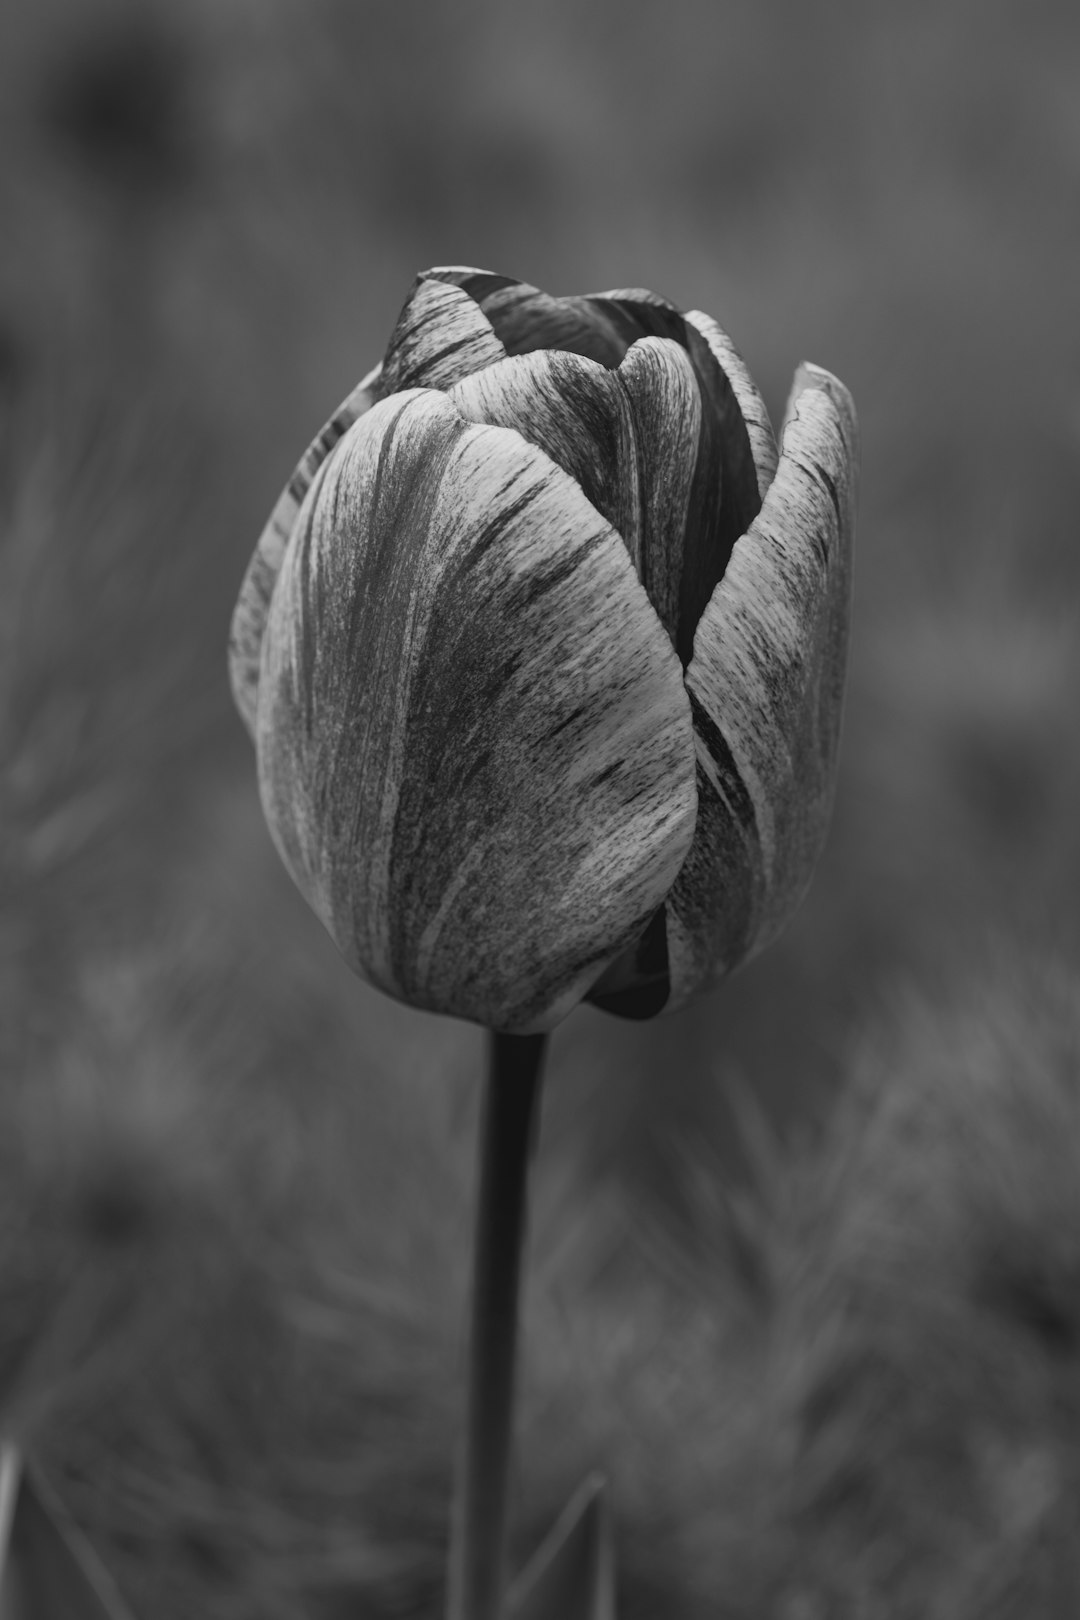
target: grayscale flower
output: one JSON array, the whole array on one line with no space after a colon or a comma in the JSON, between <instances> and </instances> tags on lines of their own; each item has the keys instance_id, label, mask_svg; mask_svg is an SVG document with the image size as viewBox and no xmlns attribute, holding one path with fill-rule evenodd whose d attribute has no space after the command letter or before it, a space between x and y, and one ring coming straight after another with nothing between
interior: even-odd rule
<instances>
[{"instance_id":1,"label":"grayscale flower","mask_svg":"<svg viewBox=\"0 0 1080 1620\"><path fill-rule=\"evenodd\" d=\"M800 901L824 840L832 798L846 661L857 454L854 407L842 383L813 365L797 371L779 447L747 368L716 323L640 290L558 299L505 277L453 266L420 275L379 366L353 391L308 450L258 542L233 619L230 659L234 697L256 744L261 799L273 839L291 874L358 974L403 1001L515 1033L549 1029L583 998L624 1016L643 1017L685 1004L775 937Z\"/></svg>"}]
</instances>

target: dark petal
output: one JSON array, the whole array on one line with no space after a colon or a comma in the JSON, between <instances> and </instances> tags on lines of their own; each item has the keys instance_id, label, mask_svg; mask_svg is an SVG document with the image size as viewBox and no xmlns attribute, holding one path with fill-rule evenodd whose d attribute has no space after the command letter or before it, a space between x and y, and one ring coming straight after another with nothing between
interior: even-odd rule
<instances>
[{"instance_id":1,"label":"dark petal","mask_svg":"<svg viewBox=\"0 0 1080 1620\"><path fill-rule=\"evenodd\" d=\"M591 305L597 314L609 322L626 348L644 336L668 337L688 349L686 322L678 308L667 300L644 289L623 289L587 296L583 301Z\"/></svg>"},{"instance_id":2,"label":"dark petal","mask_svg":"<svg viewBox=\"0 0 1080 1620\"><path fill-rule=\"evenodd\" d=\"M797 376L777 469L758 517L735 547L729 568L703 615L685 679L692 706L697 749L699 813L693 844L668 901L668 926L673 1004L678 1005L772 941L802 898L825 837L832 800L846 663L857 468L857 437L853 405L844 385L818 368L803 367Z\"/></svg>"},{"instance_id":3,"label":"dark petal","mask_svg":"<svg viewBox=\"0 0 1080 1620\"><path fill-rule=\"evenodd\" d=\"M669 339L647 338L634 342L616 375L629 398L640 473L641 541L638 571L652 603L672 641L677 647L681 594L681 576L686 553L684 539L690 522L701 427L702 403L692 366L684 348Z\"/></svg>"},{"instance_id":4,"label":"dark petal","mask_svg":"<svg viewBox=\"0 0 1080 1620\"><path fill-rule=\"evenodd\" d=\"M311 443L278 500L259 539L244 578L230 628L229 651L229 673L234 700L248 730L254 735L255 717L262 640L270 601L287 544L304 498L319 468L337 447L347 429L373 405L381 367L377 367L357 385Z\"/></svg>"},{"instance_id":5,"label":"dark petal","mask_svg":"<svg viewBox=\"0 0 1080 1620\"><path fill-rule=\"evenodd\" d=\"M446 389L463 378L505 357L504 348L475 301L459 287L446 281L420 276L402 310L388 344L379 385L380 399L413 387Z\"/></svg>"},{"instance_id":6,"label":"dark petal","mask_svg":"<svg viewBox=\"0 0 1080 1620\"><path fill-rule=\"evenodd\" d=\"M745 424L757 475L758 492L762 501L775 473L778 456L778 447L765 404L747 367L725 331L705 312L690 310L685 318L689 327L696 329L706 341L715 360L730 383Z\"/></svg>"},{"instance_id":7,"label":"dark petal","mask_svg":"<svg viewBox=\"0 0 1080 1620\"><path fill-rule=\"evenodd\" d=\"M663 1011L669 999L670 987L665 906L660 906L640 939L617 959L588 993L585 999L605 1011L632 1020L648 1020Z\"/></svg>"},{"instance_id":8,"label":"dark petal","mask_svg":"<svg viewBox=\"0 0 1080 1620\"><path fill-rule=\"evenodd\" d=\"M705 337L672 305L654 295L618 292L592 296L588 301L613 321L622 336L631 343L644 336L667 338L681 345L690 357L701 394L702 404L697 457L682 554L676 650L685 667L692 655L694 634L699 620L727 566L735 541L745 532L760 508L757 474L747 429L732 385L715 358Z\"/></svg>"},{"instance_id":9,"label":"dark petal","mask_svg":"<svg viewBox=\"0 0 1080 1620\"><path fill-rule=\"evenodd\" d=\"M524 283L515 286L490 293L483 300L481 305L509 354L522 354L541 349L558 349L591 359L609 368L618 367L626 348L613 325L594 309L589 300L577 297L554 297Z\"/></svg>"},{"instance_id":10,"label":"dark petal","mask_svg":"<svg viewBox=\"0 0 1080 1620\"><path fill-rule=\"evenodd\" d=\"M513 429L544 452L577 482L588 500L620 534L640 576L640 522L639 477L631 405L619 376L593 361L563 351L540 351L530 354L510 357L456 385L448 396L466 420Z\"/></svg>"},{"instance_id":11,"label":"dark petal","mask_svg":"<svg viewBox=\"0 0 1080 1620\"><path fill-rule=\"evenodd\" d=\"M284 560L267 627L257 722L260 786L268 823L288 868L356 970L402 1000L503 1029L550 1028L643 931L667 893L690 845L696 810L693 731L682 674L619 537L562 470L514 431L465 423L446 396L425 389L386 400L360 421L309 492Z\"/></svg>"}]
</instances>

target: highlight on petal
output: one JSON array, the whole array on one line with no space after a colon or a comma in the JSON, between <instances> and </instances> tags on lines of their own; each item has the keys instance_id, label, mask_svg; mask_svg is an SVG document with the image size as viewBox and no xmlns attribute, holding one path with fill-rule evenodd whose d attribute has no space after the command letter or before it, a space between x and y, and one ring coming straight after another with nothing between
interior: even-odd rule
<instances>
[{"instance_id":1,"label":"highlight on petal","mask_svg":"<svg viewBox=\"0 0 1080 1620\"><path fill-rule=\"evenodd\" d=\"M302 503L317 472L338 445L346 432L374 403L382 366L375 366L350 393L312 441L279 498L261 534L243 580L231 623L229 642L229 674L234 699L248 731L254 736L256 704L261 647L269 605L286 547Z\"/></svg>"},{"instance_id":2,"label":"highlight on petal","mask_svg":"<svg viewBox=\"0 0 1080 1620\"><path fill-rule=\"evenodd\" d=\"M619 532L640 576L641 501L635 435L630 401L619 377L596 362L565 351L539 351L507 358L456 385L448 395L461 415L472 422L512 428L540 449L576 481L591 504Z\"/></svg>"},{"instance_id":3,"label":"highlight on petal","mask_svg":"<svg viewBox=\"0 0 1080 1620\"><path fill-rule=\"evenodd\" d=\"M757 518L735 547L727 570L701 620L686 677L695 726L699 808L694 840L666 907L673 1005L677 1005L771 941L800 902L825 839L833 790L847 652L857 469L855 409L843 384L817 367L803 367L797 377L776 475Z\"/></svg>"},{"instance_id":4,"label":"highlight on petal","mask_svg":"<svg viewBox=\"0 0 1080 1620\"><path fill-rule=\"evenodd\" d=\"M446 389L470 374L505 357L506 351L476 302L456 284L421 274L402 310L386 350L379 387L379 398L416 387Z\"/></svg>"},{"instance_id":5,"label":"highlight on petal","mask_svg":"<svg viewBox=\"0 0 1080 1620\"><path fill-rule=\"evenodd\" d=\"M510 1031L551 1028L644 928L674 880L692 839L696 804L693 730L679 665L620 539L568 475L515 431L466 423L444 394L420 390L387 398L358 422L308 492L271 601L258 696L257 745L263 809L285 863L355 969L385 990L410 1002Z\"/></svg>"},{"instance_id":6,"label":"highlight on petal","mask_svg":"<svg viewBox=\"0 0 1080 1620\"><path fill-rule=\"evenodd\" d=\"M763 500L776 471L778 456L776 438L763 400L744 362L725 331L709 316L702 311L690 310L684 319L705 339L714 358L730 384L745 423L756 472L759 497Z\"/></svg>"}]
</instances>

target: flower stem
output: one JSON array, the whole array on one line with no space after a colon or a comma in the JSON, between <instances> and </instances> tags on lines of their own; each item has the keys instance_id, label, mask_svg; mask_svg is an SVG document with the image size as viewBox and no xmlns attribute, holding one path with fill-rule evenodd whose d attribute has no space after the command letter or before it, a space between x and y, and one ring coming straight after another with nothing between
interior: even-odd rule
<instances>
[{"instance_id":1,"label":"flower stem","mask_svg":"<svg viewBox=\"0 0 1080 1620\"><path fill-rule=\"evenodd\" d=\"M464 1452L455 1497L450 1554L448 1620L501 1620L506 1576L505 1560L520 1274L526 1220L528 1163L533 1139L547 1035L516 1036L494 1032L489 1037L489 1060L482 1119L480 1183L476 1218Z\"/></svg>"}]
</instances>

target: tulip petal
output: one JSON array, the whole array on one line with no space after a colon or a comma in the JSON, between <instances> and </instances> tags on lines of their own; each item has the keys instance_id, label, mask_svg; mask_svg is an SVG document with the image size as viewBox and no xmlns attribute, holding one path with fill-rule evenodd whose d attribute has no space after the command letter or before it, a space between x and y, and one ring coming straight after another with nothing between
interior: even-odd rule
<instances>
[{"instance_id":1,"label":"tulip petal","mask_svg":"<svg viewBox=\"0 0 1080 1620\"><path fill-rule=\"evenodd\" d=\"M244 578L230 627L229 666L231 688L237 708L249 732L254 736L255 716L262 640L270 601L287 545L303 500L317 472L351 425L374 404L381 367L376 365L347 397L312 441L277 502L259 538Z\"/></svg>"},{"instance_id":2,"label":"tulip petal","mask_svg":"<svg viewBox=\"0 0 1080 1620\"><path fill-rule=\"evenodd\" d=\"M730 384L745 424L756 473L759 498L763 500L776 471L778 452L775 435L763 400L747 367L726 333L711 317L701 311L691 310L686 313L686 322L700 333L707 343L714 358Z\"/></svg>"},{"instance_id":3,"label":"tulip petal","mask_svg":"<svg viewBox=\"0 0 1080 1620\"><path fill-rule=\"evenodd\" d=\"M679 344L689 356L702 397L698 452L682 555L676 649L685 668L692 656L696 626L727 566L735 541L745 532L760 508L757 475L746 424L731 382L718 364L705 338L673 305L653 294L632 290L590 296L588 301L613 321L622 336L631 344L643 337L665 338Z\"/></svg>"},{"instance_id":4,"label":"tulip petal","mask_svg":"<svg viewBox=\"0 0 1080 1620\"><path fill-rule=\"evenodd\" d=\"M692 507L700 440L702 404L693 369L684 348L668 339L647 338L633 343L616 375L630 399L640 470L642 535L638 571L651 601L674 646L678 643L682 574L687 553L686 534L697 516Z\"/></svg>"},{"instance_id":5,"label":"tulip petal","mask_svg":"<svg viewBox=\"0 0 1080 1620\"><path fill-rule=\"evenodd\" d=\"M556 350L578 354L610 368L618 367L628 347L610 318L597 308L589 297L554 297L526 283L463 267L440 267L425 274L452 281L475 299L509 355L515 356L540 350Z\"/></svg>"},{"instance_id":6,"label":"tulip petal","mask_svg":"<svg viewBox=\"0 0 1080 1620\"><path fill-rule=\"evenodd\" d=\"M638 940L613 961L584 997L588 1002L618 1016L635 1020L649 1020L664 1010L670 998L671 983L667 935L667 907L664 903L656 911Z\"/></svg>"},{"instance_id":7,"label":"tulip petal","mask_svg":"<svg viewBox=\"0 0 1080 1620\"><path fill-rule=\"evenodd\" d=\"M388 398L357 423L309 491L271 602L259 687L257 733L260 785L268 823L287 866L356 971L403 1000L511 1031L548 1029L572 1007L613 957L630 945L663 900L690 846L696 809L693 732L680 668L619 537L566 473L514 431L466 423L445 395L424 390Z\"/></svg>"},{"instance_id":8,"label":"tulip petal","mask_svg":"<svg viewBox=\"0 0 1080 1620\"><path fill-rule=\"evenodd\" d=\"M401 312L387 348L379 388L380 398L415 387L446 389L463 378L505 357L506 351L476 302L457 285L420 275Z\"/></svg>"},{"instance_id":9,"label":"tulip petal","mask_svg":"<svg viewBox=\"0 0 1080 1620\"><path fill-rule=\"evenodd\" d=\"M694 841L667 903L667 925L674 1006L768 944L800 901L824 840L833 791L847 648L857 466L855 411L844 385L818 368L803 367L797 378L778 467L758 517L735 546L729 566L702 618L686 676L697 741L699 811Z\"/></svg>"},{"instance_id":10,"label":"tulip petal","mask_svg":"<svg viewBox=\"0 0 1080 1620\"><path fill-rule=\"evenodd\" d=\"M620 534L641 578L641 508L634 426L630 401L618 375L596 362L568 352L543 350L508 358L456 385L447 395L467 421L514 429L546 454L577 482L588 500Z\"/></svg>"}]
</instances>

